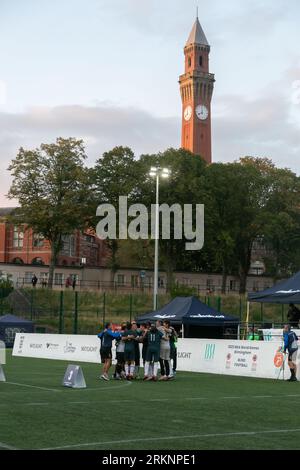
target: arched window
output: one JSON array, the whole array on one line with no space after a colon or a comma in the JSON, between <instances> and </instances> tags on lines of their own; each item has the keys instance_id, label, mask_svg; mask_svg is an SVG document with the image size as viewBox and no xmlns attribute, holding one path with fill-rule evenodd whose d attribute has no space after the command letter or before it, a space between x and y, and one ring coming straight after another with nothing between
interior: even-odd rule
<instances>
[{"instance_id":1,"label":"arched window","mask_svg":"<svg viewBox=\"0 0 300 470\"><path fill-rule=\"evenodd\" d=\"M201 68L203 65L203 58L201 54L199 57L199 64Z\"/></svg>"},{"instance_id":2,"label":"arched window","mask_svg":"<svg viewBox=\"0 0 300 470\"><path fill-rule=\"evenodd\" d=\"M17 257L13 259L12 262L12 263L17 264L24 264L24 261L19 257Z\"/></svg>"},{"instance_id":3,"label":"arched window","mask_svg":"<svg viewBox=\"0 0 300 470\"><path fill-rule=\"evenodd\" d=\"M191 67L191 57L188 57L188 67Z\"/></svg>"}]
</instances>

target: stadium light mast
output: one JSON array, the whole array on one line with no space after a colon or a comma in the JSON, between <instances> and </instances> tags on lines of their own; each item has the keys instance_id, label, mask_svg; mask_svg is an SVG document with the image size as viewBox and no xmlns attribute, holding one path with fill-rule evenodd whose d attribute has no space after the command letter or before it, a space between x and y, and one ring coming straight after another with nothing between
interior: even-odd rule
<instances>
[{"instance_id":1,"label":"stadium light mast","mask_svg":"<svg viewBox=\"0 0 300 470\"><path fill-rule=\"evenodd\" d=\"M154 269L154 273L153 296L153 310L155 311L157 308L158 283L158 253L159 231L159 177L166 178L170 177L171 171L167 168L151 167L149 175L156 178L156 197L155 220L155 246Z\"/></svg>"}]
</instances>

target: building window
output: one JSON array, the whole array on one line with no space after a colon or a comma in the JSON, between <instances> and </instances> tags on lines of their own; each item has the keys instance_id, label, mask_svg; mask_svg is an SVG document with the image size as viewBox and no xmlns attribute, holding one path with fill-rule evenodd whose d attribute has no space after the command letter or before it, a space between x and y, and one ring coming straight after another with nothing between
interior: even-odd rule
<instances>
[{"instance_id":1,"label":"building window","mask_svg":"<svg viewBox=\"0 0 300 470\"><path fill-rule=\"evenodd\" d=\"M234 280L230 280L230 285L229 287L230 291L236 291L236 281Z\"/></svg>"},{"instance_id":2,"label":"building window","mask_svg":"<svg viewBox=\"0 0 300 470\"><path fill-rule=\"evenodd\" d=\"M191 67L191 57L188 57L188 67Z\"/></svg>"},{"instance_id":3,"label":"building window","mask_svg":"<svg viewBox=\"0 0 300 470\"><path fill-rule=\"evenodd\" d=\"M63 255L70 256L75 256L75 239L74 235L67 235L62 238L62 248L60 253Z\"/></svg>"},{"instance_id":4,"label":"building window","mask_svg":"<svg viewBox=\"0 0 300 470\"><path fill-rule=\"evenodd\" d=\"M62 286L64 281L64 274L62 273L55 273L54 280L54 284L57 285Z\"/></svg>"},{"instance_id":5,"label":"building window","mask_svg":"<svg viewBox=\"0 0 300 470\"><path fill-rule=\"evenodd\" d=\"M45 246L44 245L44 236L40 234L34 234L33 237L33 248L37 248Z\"/></svg>"},{"instance_id":6,"label":"building window","mask_svg":"<svg viewBox=\"0 0 300 470\"><path fill-rule=\"evenodd\" d=\"M138 287L138 275L131 275L131 287Z\"/></svg>"},{"instance_id":7,"label":"building window","mask_svg":"<svg viewBox=\"0 0 300 470\"><path fill-rule=\"evenodd\" d=\"M208 293L213 292L214 290L214 286L213 279L207 279L206 286L207 284L207 289Z\"/></svg>"},{"instance_id":8,"label":"building window","mask_svg":"<svg viewBox=\"0 0 300 470\"><path fill-rule=\"evenodd\" d=\"M203 58L201 55L199 58L199 64L201 68L203 65Z\"/></svg>"},{"instance_id":9,"label":"building window","mask_svg":"<svg viewBox=\"0 0 300 470\"><path fill-rule=\"evenodd\" d=\"M117 277L117 285L122 286L126 285L125 284L125 276L122 274L118 274Z\"/></svg>"},{"instance_id":10,"label":"building window","mask_svg":"<svg viewBox=\"0 0 300 470\"><path fill-rule=\"evenodd\" d=\"M22 248L23 246L24 236L24 232L22 228L16 226L14 227L13 240L13 247L16 248Z\"/></svg>"},{"instance_id":11,"label":"building window","mask_svg":"<svg viewBox=\"0 0 300 470\"><path fill-rule=\"evenodd\" d=\"M158 277L158 287L159 287L163 288L164 286L164 278L162 277Z\"/></svg>"}]
</instances>

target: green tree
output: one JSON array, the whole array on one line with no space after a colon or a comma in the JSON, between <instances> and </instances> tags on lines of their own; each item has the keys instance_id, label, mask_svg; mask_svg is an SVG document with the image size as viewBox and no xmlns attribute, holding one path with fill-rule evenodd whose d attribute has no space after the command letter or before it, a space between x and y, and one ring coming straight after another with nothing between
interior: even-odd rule
<instances>
[{"instance_id":1,"label":"green tree","mask_svg":"<svg viewBox=\"0 0 300 470\"><path fill-rule=\"evenodd\" d=\"M89 217L86 202L89 189L88 182L88 172L84 165L86 156L82 140L58 138L55 143L47 144L41 144L40 148L30 150L20 149L15 159L13 159L9 167L13 177L13 181L8 194L9 198L17 198L20 205L15 211L12 217L13 224L25 224L28 228L32 228L34 232L43 235L51 244L51 260L49 268L49 275L48 286L52 287L55 267L58 255L61 250L64 236L72 234L75 229L83 229L87 224Z\"/></svg>"},{"instance_id":2,"label":"green tree","mask_svg":"<svg viewBox=\"0 0 300 470\"><path fill-rule=\"evenodd\" d=\"M119 212L118 214L119 202L119 196L128 196L128 204L133 203L135 196L135 192L138 179L138 163L131 148L119 146L114 148L110 151L104 153L97 161L91 173L91 179L93 187L93 213L96 214L96 209L100 204L107 203L112 204L116 210L117 223L118 228ZM106 242L110 252L110 257L108 264L111 270L111 281L113 282L115 274L118 271L120 264L118 257L118 253L120 245L120 240L116 239L107 239ZM94 225L95 227L100 219L94 218Z\"/></svg>"}]
</instances>

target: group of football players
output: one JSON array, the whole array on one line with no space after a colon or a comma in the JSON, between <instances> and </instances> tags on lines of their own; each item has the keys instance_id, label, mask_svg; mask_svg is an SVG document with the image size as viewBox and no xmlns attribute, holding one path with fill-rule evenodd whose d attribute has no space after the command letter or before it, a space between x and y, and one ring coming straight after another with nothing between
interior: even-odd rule
<instances>
[{"instance_id":1,"label":"group of football players","mask_svg":"<svg viewBox=\"0 0 300 470\"><path fill-rule=\"evenodd\" d=\"M136 321L122 323L120 331L113 331L111 323L107 323L104 330L98 336L101 342L100 353L103 366L102 379L109 380L108 372L112 362L112 342L116 340L116 364L113 378L117 380L125 379L130 380L141 378L139 374L141 361L141 355L144 368L144 375L143 380L147 381L168 380L174 379L176 373L177 353L176 345L178 336L175 329L171 326L169 320L161 321L159 320L155 323L147 322L139 325ZM160 368L160 376L158 379L158 372Z\"/></svg>"}]
</instances>

